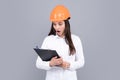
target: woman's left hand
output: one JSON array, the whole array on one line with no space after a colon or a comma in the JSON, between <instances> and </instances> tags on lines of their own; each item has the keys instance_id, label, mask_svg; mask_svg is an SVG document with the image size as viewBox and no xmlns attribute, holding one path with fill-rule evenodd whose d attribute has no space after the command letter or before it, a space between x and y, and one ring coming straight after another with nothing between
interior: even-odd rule
<instances>
[{"instance_id":1,"label":"woman's left hand","mask_svg":"<svg viewBox=\"0 0 120 80\"><path fill-rule=\"evenodd\" d=\"M70 63L65 61L63 61L63 63L59 66L62 67L64 69L68 69L70 67Z\"/></svg>"}]
</instances>

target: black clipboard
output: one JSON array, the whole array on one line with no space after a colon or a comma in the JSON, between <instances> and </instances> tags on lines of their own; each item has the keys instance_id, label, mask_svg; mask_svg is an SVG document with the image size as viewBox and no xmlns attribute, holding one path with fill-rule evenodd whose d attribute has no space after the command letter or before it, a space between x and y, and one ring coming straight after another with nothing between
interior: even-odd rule
<instances>
[{"instance_id":1,"label":"black clipboard","mask_svg":"<svg viewBox=\"0 0 120 80\"><path fill-rule=\"evenodd\" d=\"M43 61L50 61L51 59L52 58L56 56L58 57L56 58L60 58L60 57L55 50L42 49L37 48L33 48L35 51Z\"/></svg>"}]
</instances>

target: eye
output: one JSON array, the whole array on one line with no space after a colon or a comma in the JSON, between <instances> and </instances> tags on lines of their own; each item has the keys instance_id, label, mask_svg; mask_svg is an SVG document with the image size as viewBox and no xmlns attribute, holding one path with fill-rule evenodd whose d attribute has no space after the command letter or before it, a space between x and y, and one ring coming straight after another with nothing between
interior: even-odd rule
<instances>
[{"instance_id":1,"label":"eye","mask_svg":"<svg viewBox=\"0 0 120 80\"><path fill-rule=\"evenodd\" d=\"M62 23L61 21L59 24L60 26L64 24Z\"/></svg>"},{"instance_id":2,"label":"eye","mask_svg":"<svg viewBox=\"0 0 120 80\"><path fill-rule=\"evenodd\" d=\"M53 26L56 26L55 22L54 24L53 22Z\"/></svg>"}]
</instances>

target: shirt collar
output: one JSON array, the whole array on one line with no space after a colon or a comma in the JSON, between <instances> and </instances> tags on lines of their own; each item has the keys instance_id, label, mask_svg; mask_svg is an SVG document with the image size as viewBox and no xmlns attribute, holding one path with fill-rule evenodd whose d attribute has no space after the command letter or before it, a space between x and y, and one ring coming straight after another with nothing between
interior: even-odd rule
<instances>
[{"instance_id":1,"label":"shirt collar","mask_svg":"<svg viewBox=\"0 0 120 80\"><path fill-rule=\"evenodd\" d=\"M57 34L54 36L58 39L65 39L65 35L63 38L59 36Z\"/></svg>"}]
</instances>

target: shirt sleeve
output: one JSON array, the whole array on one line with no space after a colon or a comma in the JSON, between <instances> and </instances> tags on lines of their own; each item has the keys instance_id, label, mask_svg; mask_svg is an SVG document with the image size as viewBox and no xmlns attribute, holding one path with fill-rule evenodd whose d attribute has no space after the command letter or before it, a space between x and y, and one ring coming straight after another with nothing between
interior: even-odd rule
<instances>
[{"instance_id":1,"label":"shirt sleeve","mask_svg":"<svg viewBox=\"0 0 120 80\"><path fill-rule=\"evenodd\" d=\"M49 64L50 61L44 61L38 56L37 60L36 61L36 67L39 69L50 70L51 68ZM47 43L48 44L47 38L45 38L42 44L41 49L48 49Z\"/></svg>"},{"instance_id":2,"label":"shirt sleeve","mask_svg":"<svg viewBox=\"0 0 120 80\"><path fill-rule=\"evenodd\" d=\"M49 66L49 62L51 61L42 61L40 57L38 56L37 60L36 61L36 66L38 69L49 70L52 68Z\"/></svg>"},{"instance_id":3,"label":"shirt sleeve","mask_svg":"<svg viewBox=\"0 0 120 80\"><path fill-rule=\"evenodd\" d=\"M75 61L71 62L69 62L70 64L70 68L68 69L72 70L75 70L84 66L85 61L84 60L83 50L81 41L79 37L75 40L75 44L74 45L76 50L75 57Z\"/></svg>"}]
</instances>

